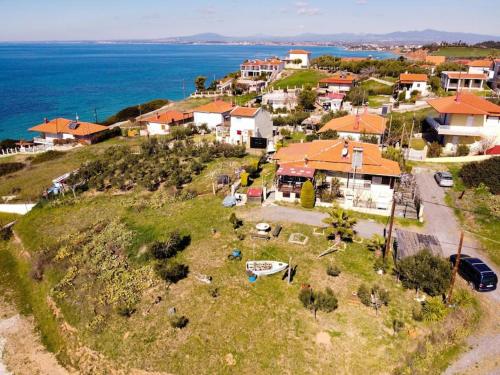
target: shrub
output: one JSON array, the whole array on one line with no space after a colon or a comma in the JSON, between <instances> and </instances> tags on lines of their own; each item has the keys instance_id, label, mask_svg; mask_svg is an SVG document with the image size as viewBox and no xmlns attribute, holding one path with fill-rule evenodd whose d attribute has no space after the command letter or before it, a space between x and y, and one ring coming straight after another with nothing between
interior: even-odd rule
<instances>
[{"instance_id":1,"label":"shrub","mask_svg":"<svg viewBox=\"0 0 500 375\"><path fill-rule=\"evenodd\" d=\"M377 297L376 298L381 305L385 305L386 306L389 304L390 300L390 296L389 292L385 289L383 289L379 286L375 284L372 288L372 294Z\"/></svg>"},{"instance_id":2,"label":"shrub","mask_svg":"<svg viewBox=\"0 0 500 375\"><path fill-rule=\"evenodd\" d=\"M430 295L434 296L445 293L449 287L451 274L451 269L447 260L438 256L434 256L430 251L425 249L415 255L407 257L399 261L396 266L396 270L403 285L406 288L421 290Z\"/></svg>"},{"instance_id":3,"label":"shrub","mask_svg":"<svg viewBox=\"0 0 500 375\"><path fill-rule=\"evenodd\" d=\"M238 229L243 223L243 221L238 218L237 217L235 213L234 212L230 214L229 221L232 225L234 230Z\"/></svg>"},{"instance_id":4,"label":"shrub","mask_svg":"<svg viewBox=\"0 0 500 375\"><path fill-rule=\"evenodd\" d=\"M339 207L335 207L330 211L328 220L331 226L329 230L329 236L340 236L341 239L351 241L355 233L353 228L357 221L355 218L350 217L347 211Z\"/></svg>"},{"instance_id":5,"label":"shrub","mask_svg":"<svg viewBox=\"0 0 500 375\"><path fill-rule=\"evenodd\" d=\"M389 267L387 261L382 257L376 257L374 261L374 263L373 267L375 271L379 271L381 270L384 272L382 273L387 273Z\"/></svg>"},{"instance_id":6,"label":"shrub","mask_svg":"<svg viewBox=\"0 0 500 375\"><path fill-rule=\"evenodd\" d=\"M0 163L0 176L3 176L20 170L24 168L26 164L19 162L10 162L6 163Z\"/></svg>"},{"instance_id":7,"label":"shrub","mask_svg":"<svg viewBox=\"0 0 500 375\"><path fill-rule=\"evenodd\" d=\"M435 142L432 142L429 146L427 156L432 158L439 157L441 156L442 152L442 147L439 143Z\"/></svg>"},{"instance_id":8,"label":"shrub","mask_svg":"<svg viewBox=\"0 0 500 375\"><path fill-rule=\"evenodd\" d=\"M423 319L422 305L420 304L416 304L418 305L413 306L412 311L412 318L416 321L422 321Z\"/></svg>"},{"instance_id":9,"label":"shrub","mask_svg":"<svg viewBox=\"0 0 500 375\"><path fill-rule=\"evenodd\" d=\"M393 319L393 330L395 334L399 333L403 329L405 325L404 322L398 319Z\"/></svg>"},{"instance_id":10,"label":"shrub","mask_svg":"<svg viewBox=\"0 0 500 375\"><path fill-rule=\"evenodd\" d=\"M456 155L457 157L461 156L465 156L469 155L470 151L470 147L464 144L461 144L457 146Z\"/></svg>"},{"instance_id":11,"label":"shrub","mask_svg":"<svg viewBox=\"0 0 500 375\"><path fill-rule=\"evenodd\" d=\"M179 232L175 231L168 235L168 238L164 241L157 241L152 244L150 250L151 253L155 259L167 259L175 256L178 252L183 250L187 246L190 241L190 237L188 236L182 237Z\"/></svg>"},{"instance_id":12,"label":"shrub","mask_svg":"<svg viewBox=\"0 0 500 375\"><path fill-rule=\"evenodd\" d=\"M363 304L366 306L371 306L371 294L370 290L366 284L361 284L359 288L358 287L357 295L361 302Z\"/></svg>"},{"instance_id":13,"label":"shrub","mask_svg":"<svg viewBox=\"0 0 500 375\"><path fill-rule=\"evenodd\" d=\"M320 133L320 139L327 140L331 140L340 138L339 137L337 131L332 129L329 129L322 133Z\"/></svg>"},{"instance_id":14,"label":"shrub","mask_svg":"<svg viewBox=\"0 0 500 375\"><path fill-rule=\"evenodd\" d=\"M445 305L440 297L435 297L427 299L423 304L422 307L422 314L423 320L429 322L440 321L445 317L447 313L447 309Z\"/></svg>"},{"instance_id":15,"label":"shrub","mask_svg":"<svg viewBox=\"0 0 500 375\"><path fill-rule=\"evenodd\" d=\"M329 265L326 270L327 275L334 277L336 277L340 275L341 273L341 271L339 267L334 265Z\"/></svg>"},{"instance_id":16,"label":"shrub","mask_svg":"<svg viewBox=\"0 0 500 375\"><path fill-rule=\"evenodd\" d=\"M331 312L338 308L338 301L332 289L331 288L327 288L322 292L318 292L317 297L316 296L318 303L318 309L325 312Z\"/></svg>"},{"instance_id":17,"label":"shrub","mask_svg":"<svg viewBox=\"0 0 500 375\"><path fill-rule=\"evenodd\" d=\"M241 186L245 187L249 185L249 173L245 172L242 172L240 176L241 182Z\"/></svg>"},{"instance_id":18,"label":"shrub","mask_svg":"<svg viewBox=\"0 0 500 375\"><path fill-rule=\"evenodd\" d=\"M187 325L189 321L188 317L175 315L170 318L170 324L173 328L177 328L181 329L187 326Z\"/></svg>"},{"instance_id":19,"label":"shrub","mask_svg":"<svg viewBox=\"0 0 500 375\"><path fill-rule=\"evenodd\" d=\"M31 163L34 164L38 164L47 161L53 160L59 158L64 155L64 152L52 150L42 153L38 154L31 159Z\"/></svg>"},{"instance_id":20,"label":"shrub","mask_svg":"<svg viewBox=\"0 0 500 375\"><path fill-rule=\"evenodd\" d=\"M134 119L142 113L147 113L153 111L162 107L169 103L169 101L165 99L157 99L149 102L138 105L125 108L114 115L110 117L103 122L104 125L109 125L113 124L117 122L126 121L130 119Z\"/></svg>"},{"instance_id":21,"label":"shrub","mask_svg":"<svg viewBox=\"0 0 500 375\"><path fill-rule=\"evenodd\" d=\"M166 281L170 283L174 283L174 284L188 276L189 271L189 267L187 265L171 262L164 262L157 264L156 269L159 276Z\"/></svg>"},{"instance_id":22,"label":"shrub","mask_svg":"<svg viewBox=\"0 0 500 375\"><path fill-rule=\"evenodd\" d=\"M313 208L315 203L315 193L313 185L311 181L307 180L302 186L301 190L300 197L301 206L305 208Z\"/></svg>"},{"instance_id":23,"label":"shrub","mask_svg":"<svg viewBox=\"0 0 500 375\"><path fill-rule=\"evenodd\" d=\"M466 186L470 188L477 187L482 183L489 188L492 194L500 194L500 157L496 157L479 162L473 162L464 165L460 171L459 174Z\"/></svg>"}]
</instances>

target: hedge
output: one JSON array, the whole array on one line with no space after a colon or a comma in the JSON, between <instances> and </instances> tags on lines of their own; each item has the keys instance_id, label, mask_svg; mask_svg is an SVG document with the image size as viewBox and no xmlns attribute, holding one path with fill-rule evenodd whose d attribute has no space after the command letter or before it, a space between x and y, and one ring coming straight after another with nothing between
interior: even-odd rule
<instances>
[{"instance_id":1,"label":"hedge","mask_svg":"<svg viewBox=\"0 0 500 375\"><path fill-rule=\"evenodd\" d=\"M106 119L102 124L105 125L110 125L119 122L134 119L138 116L158 109L164 106L170 102L165 99L157 99L149 102L138 105L136 105L125 108L114 115Z\"/></svg>"},{"instance_id":2,"label":"hedge","mask_svg":"<svg viewBox=\"0 0 500 375\"><path fill-rule=\"evenodd\" d=\"M2 176L15 172L24 168L25 167L25 163L15 162L11 162L9 163L0 163L0 176Z\"/></svg>"},{"instance_id":3,"label":"hedge","mask_svg":"<svg viewBox=\"0 0 500 375\"><path fill-rule=\"evenodd\" d=\"M474 162L464 165L460 171L459 174L466 186L470 188L479 186L480 182L488 187L493 194L500 194L500 157L496 157L479 162Z\"/></svg>"}]
</instances>

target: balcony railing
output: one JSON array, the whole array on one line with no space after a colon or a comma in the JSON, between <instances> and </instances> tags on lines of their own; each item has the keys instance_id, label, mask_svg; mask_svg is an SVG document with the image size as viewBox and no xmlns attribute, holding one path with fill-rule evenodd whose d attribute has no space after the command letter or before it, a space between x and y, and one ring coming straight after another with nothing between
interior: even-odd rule
<instances>
[{"instance_id":1,"label":"balcony railing","mask_svg":"<svg viewBox=\"0 0 500 375\"><path fill-rule=\"evenodd\" d=\"M34 143L39 144L49 145L53 145L53 139L47 139L39 137L34 137L33 139Z\"/></svg>"},{"instance_id":2,"label":"balcony railing","mask_svg":"<svg viewBox=\"0 0 500 375\"><path fill-rule=\"evenodd\" d=\"M442 135L473 136L482 136L483 132L483 127L481 126L451 125L453 124L442 124L438 118L433 118L429 116L426 120L428 124L436 130L438 134Z\"/></svg>"}]
</instances>

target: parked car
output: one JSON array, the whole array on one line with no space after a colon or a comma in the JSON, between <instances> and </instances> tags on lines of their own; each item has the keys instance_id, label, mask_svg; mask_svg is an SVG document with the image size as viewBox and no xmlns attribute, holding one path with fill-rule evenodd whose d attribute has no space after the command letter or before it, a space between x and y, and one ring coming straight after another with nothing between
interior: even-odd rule
<instances>
[{"instance_id":1,"label":"parked car","mask_svg":"<svg viewBox=\"0 0 500 375\"><path fill-rule=\"evenodd\" d=\"M458 272L466 281L478 291L492 291L496 289L498 278L494 271L486 264L478 258L472 257L468 255L461 254L460 262ZM455 254L450 256L450 262L453 267L455 265L457 254Z\"/></svg>"},{"instance_id":2,"label":"parked car","mask_svg":"<svg viewBox=\"0 0 500 375\"><path fill-rule=\"evenodd\" d=\"M438 172L434 174L434 177L437 183L442 187L452 187L453 185L453 176L448 172Z\"/></svg>"}]
</instances>

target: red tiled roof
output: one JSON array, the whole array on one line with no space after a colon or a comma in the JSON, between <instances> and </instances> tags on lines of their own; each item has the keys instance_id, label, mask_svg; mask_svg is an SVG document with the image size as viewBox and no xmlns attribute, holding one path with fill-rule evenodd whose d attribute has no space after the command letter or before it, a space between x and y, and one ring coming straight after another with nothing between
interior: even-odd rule
<instances>
[{"instance_id":1,"label":"red tiled roof","mask_svg":"<svg viewBox=\"0 0 500 375\"><path fill-rule=\"evenodd\" d=\"M426 101L431 106L440 113L462 114L479 115L500 115L500 106L492 103L471 93L462 92L455 96L445 97Z\"/></svg>"},{"instance_id":2,"label":"red tiled roof","mask_svg":"<svg viewBox=\"0 0 500 375\"><path fill-rule=\"evenodd\" d=\"M443 72L441 73L446 75L451 79L478 79L485 80L487 79L487 75L483 74L479 74L463 72Z\"/></svg>"},{"instance_id":3,"label":"red tiled roof","mask_svg":"<svg viewBox=\"0 0 500 375\"><path fill-rule=\"evenodd\" d=\"M71 134L75 136L84 136L93 134L98 133L104 131L108 129L108 127L92 123L78 121L75 129L72 129L68 126L72 123L74 123L77 121L61 118L57 118L48 122L37 125L29 129L29 131L44 133L55 134Z\"/></svg>"},{"instance_id":4,"label":"red tiled roof","mask_svg":"<svg viewBox=\"0 0 500 375\"><path fill-rule=\"evenodd\" d=\"M355 81L356 77L353 75L335 75L333 76L321 79L318 83L337 84L351 84Z\"/></svg>"},{"instance_id":5,"label":"red tiled roof","mask_svg":"<svg viewBox=\"0 0 500 375\"><path fill-rule=\"evenodd\" d=\"M229 112L233 109L233 105L230 103L218 100L201 106L194 109L193 112L215 113L224 113Z\"/></svg>"},{"instance_id":6,"label":"red tiled roof","mask_svg":"<svg viewBox=\"0 0 500 375\"><path fill-rule=\"evenodd\" d=\"M401 73L399 79L401 83L404 83L423 82L427 82L428 78L426 74L419 74Z\"/></svg>"},{"instance_id":7,"label":"red tiled roof","mask_svg":"<svg viewBox=\"0 0 500 375\"><path fill-rule=\"evenodd\" d=\"M305 54L309 55L312 53L309 51L303 50L297 49L299 50L291 50L290 49L289 54Z\"/></svg>"},{"instance_id":8,"label":"red tiled roof","mask_svg":"<svg viewBox=\"0 0 500 375\"><path fill-rule=\"evenodd\" d=\"M279 176L292 176L303 177L312 178L314 177L315 169L311 168L303 167L297 168L288 166L285 164L282 166L280 166L276 173Z\"/></svg>"},{"instance_id":9,"label":"red tiled roof","mask_svg":"<svg viewBox=\"0 0 500 375\"><path fill-rule=\"evenodd\" d=\"M250 197L261 197L262 195L262 189L260 188L249 188L247 191L247 196Z\"/></svg>"},{"instance_id":10,"label":"red tiled roof","mask_svg":"<svg viewBox=\"0 0 500 375\"><path fill-rule=\"evenodd\" d=\"M386 118L374 114L364 113L360 115L349 115L333 119L326 123L319 131L320 134L329 130L334 130L338 132L360 133L375 134L383 134L386 128Z\"/></svg>"},{"instance_id":11,"label":"red tiled roof","mask_svg":"<svg viewBox=\"0 0 500 375\"><path fill-rule=\"evenodd\" d=\"M260 108L242 107L239 106L234 108L231 112L231 116L244 117L253 117L259 112Z\"/></svg>"},{"instance_id":12,"label":"red tiled roof","mask_svg":"<svg viewBox=\"0 0 500 375\"><path fill-rule=\"evenodd\" d=\"M397 162L382 158L381 153L377 145L373 144L359 142L338 140L322 140L305 143L299 143L280 148L272 158L277 160L280 166L300 168L308 167L318 170L323 170L343 172L352 172L352 156L354 148L361 148L363 151L363 162L361 167L356 171L363 174L369 174L387 176L398 176L402 173ZM348 151L346 158L342 156L342 152L346 143Z\"/></svg>"},{"instance_id":13,"label":"red tiled roof","mask_svg":"<svg viewBox=\"0 0 500 375\"><path fill-rule=\"evenodd\" d=\"M329 99L345 99L343 98L347 95L343 93L330 93L330 92L323 96Z\"/></svg>"},{"instance_id":14,"label":"red tiled roof","mask_svg":"<svg viewBox=\"0 0 500 375\"><path fill-rule=\"evenodd\" d=\"M474 60L469 62L466 64L470 67L477 67L490 68L492 65L492 60Z\"/></svg>"},{"instance_id":15,"label":"red tiled roof","mask_svg":"<svg viewBox=\"0 0 500 375\"><path fill-rule=\"evenodd\" d=\"M243 66L270 65L279 65L283 62L282 61L278 59L274 59L262 60L256 59L258 60L251 60L247 61L242 64Z\"/></svg>"},{"instance_id":16,"label":"red tiled roof","mask_svg":"<svg viewBox=\"0 0 500 375\"><path fill-rule=\"evenodd\" d=\"M185 113L178 111L168 111L163 113L159 113L143 119L143 121L153 123L165 124L169 124L181 121L188 120L193 118L193 113Z\"/></svg>"}]
</instances>

